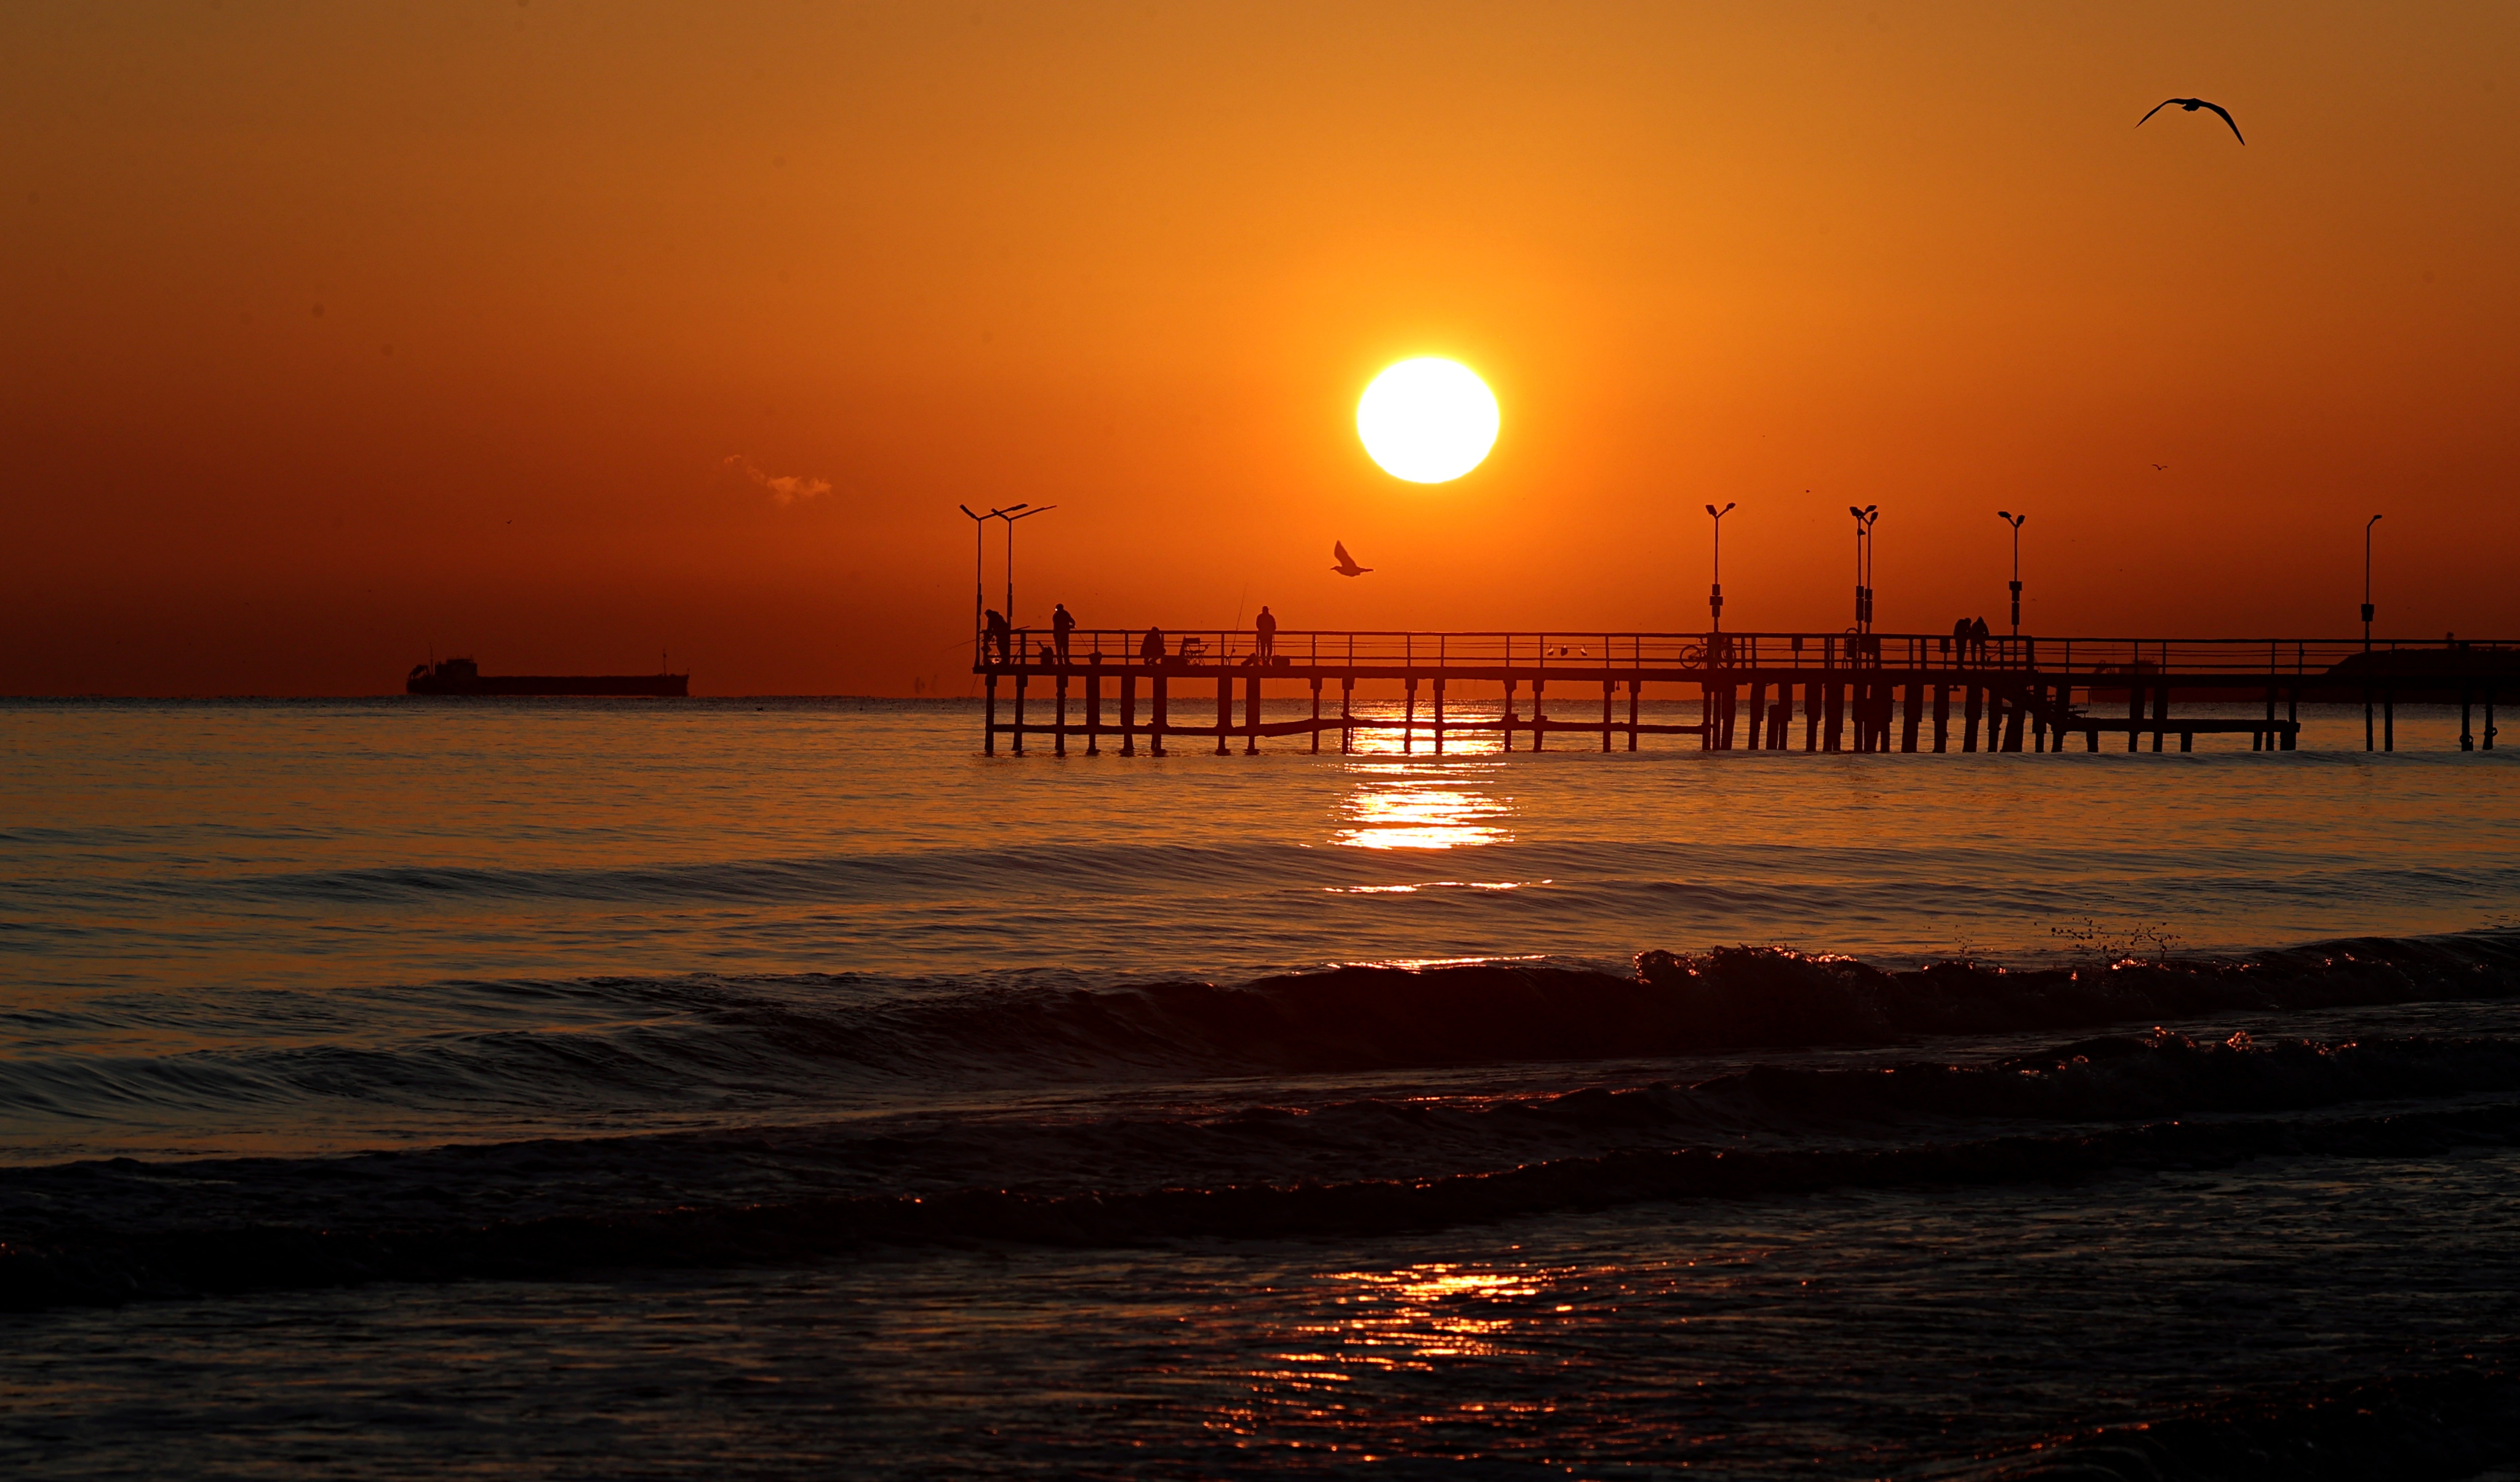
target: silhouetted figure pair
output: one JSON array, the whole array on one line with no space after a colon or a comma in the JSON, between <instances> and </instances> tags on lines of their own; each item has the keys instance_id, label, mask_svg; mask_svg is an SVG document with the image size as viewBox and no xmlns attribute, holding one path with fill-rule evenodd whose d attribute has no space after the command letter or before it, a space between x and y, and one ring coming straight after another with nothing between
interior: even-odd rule
<instances>
[{"instance_id":1,"label":"silhouetted figure pair","mask_svg":"<svg viewBox=\"0 0 2520 1482\"><path fill-rule=\"evenodd\" d=\"M1988 656L1991 631L1984 617L1972 618L1963 617L1955 621L1952 636L1952 646L1960 662L1983 664Z\"/></svg>"},{"instance_id":2,"label":"silhouetted figure pair","mask_svg":"<svg viewBox=\"0 0 2520 1482\"><path fill-rule=\"evenodd\" d=\"M1254 620L1256 638L1255 656L1264 664L1274 656L1274 644L1278 623L1265 603Z\"/></svg>"},{"instance_id":3,"label":"silhouetted figure pair","mask_svg":"<svg viewBox=\"0 0 2520 1482\"><path fill-rule=\"evenodd\" d=\"M985 621L986 643L994 647L999 662L1010 662L1012 658L1012 636L1011 626L1006 616L995 609L987 609Z\"/></svg>"}]
</instances>

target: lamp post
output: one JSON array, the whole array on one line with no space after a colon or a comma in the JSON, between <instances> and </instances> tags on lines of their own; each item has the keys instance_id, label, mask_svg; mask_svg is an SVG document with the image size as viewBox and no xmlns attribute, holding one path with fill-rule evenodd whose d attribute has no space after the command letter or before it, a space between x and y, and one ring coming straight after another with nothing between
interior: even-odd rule
<instances>
[{"instance_id":1,"label":"lamp post","mask_svg":"<svg viewBox=\"0 0 2520 1482\"><path fill-rule=\"evenodd\" d=\"M2364 628L2364 650L2367 654L2371 648L2371 633L2375 610L2371 598L2372 529L2381 516L2374 514L2365 523L2365 564L2363 598L2361 609L2362 622Z\"/></svg>"},{"instance_id":2,"label":"lamp post","mask_svg":"<svg viewBox=\"0 0 2520 1482\"><path fill-rule=\"evenodd\" d=\"M1005 516L1012 511L1027 508L1023 503L993 510L984 515L971 511L968 505L958 505L959 509L973 521L975 538L974 630L976 654L979 651L976 646L984 641L985 625L983 619L984 601L983 549L984 526L988 518Z\"/></svg>"},{"instance_id":3,"label":"lamp post","mask_svg":"<svg viewBox=\"0 0 2520 1482\"><path fill-rule=\"evenodd\" d=\"M2011 634L2017 638L2020 629L2022 585L2019 569L2019 533L2021 524L2026 521L2026 515L2014 516L2008 512L1999 511L1999 517L2009 525L2012 531L2012 578L2009 584L2010 596Z\"/></svg>"},{"instance_id":4,"label":"lamp post","mask_svg":"<svg viewBox=\"0 0 2520 1482\"><path fill-rule=\"evenodd\" d=\"M1878 506L1850 507L1850 513L1856 522L1856 631L1868 633L1873 613L1872 588L1869 583L1869 569L1868 542L1871 526L1878 516Z\"/></svg>"},{"instance_id":5,"label":"lamp post","mask_svg":"<svg viewBox=\"0 0 2520 1482\"><path fill-rule=\"evenodd\" d=\"M1721 518L1734 508L1737 502L1729 502L1720 512L1710 503L1704 507L1714 521L1714 544L1713 576L1710 597L1711 630L1720 633L1723 603L1721 584Z\"/></svg>"},{"instance_id":6,"label":"lamp post","mask_svg":"<svg viewBox=\"0 0 2520 1482\"><path fill-rule=\"evenodd\" d=\"M1012 590L1012 536L1016 521L1054 510L1056 506L1029 507L1019 504L996 516L1006 522L1006 610L1008 622L1012 629L1015 623Z\"/></svg>"}]
</instances>

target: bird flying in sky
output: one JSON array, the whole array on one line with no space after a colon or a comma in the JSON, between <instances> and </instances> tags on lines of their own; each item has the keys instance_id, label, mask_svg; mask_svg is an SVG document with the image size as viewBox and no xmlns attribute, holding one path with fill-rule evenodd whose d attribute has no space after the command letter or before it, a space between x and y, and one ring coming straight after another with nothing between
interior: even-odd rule
<instances>
[{"instance_id":1,"label":"bird flying in sky","mask_svg":"<svg viewBox=\"0 0 2520 1482\"><path fill-rule=\"evenodd\" d=\"M2200 99L2189 99L2171 98L2158 105L2139 119L2137 128L2163 108L2178 105L2185 112L2194 112L2200 109L2210 110L2221 117L2231 129L2236 139L2245 146L2245 141L2228 112L2220 106Z\"/></svg>"},{"instance_id":2,"label":"bird flying in sky","mask_svg":"<svg viewBox=\"0 0 2520 1482\"><path fill-rule=\"evenodd\" d=\"M1334 553L1337 563L1331 569L1338 574L1349 577L1354 577L1373 569L1358 565L1345 548L1342 542L1334 541Z\"/></svg>"}]
</instances>

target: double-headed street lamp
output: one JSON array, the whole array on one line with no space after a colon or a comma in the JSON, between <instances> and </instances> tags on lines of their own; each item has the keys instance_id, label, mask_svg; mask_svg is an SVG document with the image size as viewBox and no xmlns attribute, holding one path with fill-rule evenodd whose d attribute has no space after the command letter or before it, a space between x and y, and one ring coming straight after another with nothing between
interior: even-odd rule
<instances>
[{"instance_id":1,"label":"double-headed street lamp","mask_svg":"<svg viewBox=\"0 0 2520 1482\"><path fill-rule=\"evenodd\" d=\"M2026 520L2027 515L2014 516L2008 512L1999 511L1999 517L2012 527L2012 578L2009 584L2010 595L2011 632L2017 637L2020 629L2022 585L2019 563L2019 528Z\"/></svg>"},{"instance_id":2,"label":"double-headed street lamp","mask_svg":"<svg viewBox=\"0 0 2520 1482\"><path fill-rule=\"evenodd\" d=\"M1027 508L1023 503L994 510L984 515L974 512L967 505L958 505L959 510L974 521L975 546L974 622L975 644L983 639L985 631L983 618L984 599L982 543L985 523L989 518L1008 516L1011 512Z\"/></svg>"},{"instance_id":3,"label":"double-headed street lamp","mask_svg":"<svg viewBox=\"0 0 2520 1482\"><path fill-rule=\"evenodd\" d=\"M1850 506L1850 513L1856 523L1856 632L1869 632L1873 612L1873 595L1869 580L1869 555L1868 540L1872 524L1878 519L1878 506L1858 507Z\"/></svg>"},{"instance_id":4,"label":"double-headed street lamp","mask_svg":"<svg viewBox=\"0 0 2520 1482\"><path fill-rule=\"evenodd\" d=\"M1056 506L1029 507L1019 504L997 516L1006 522L1006 616L1011 629L1015 624L1012 579L1012 536L1016 521L1055 510Z\"/></svg>"},{"instance_id":5,"label":"double-headed street lamp","mask_svg":"<svg viewBox=\"0 0 2520 1482\"><path fill-rule=\"evenodd\" d=\"M1720 633L1723 603L1721 584L1721 518L1734 508L1737 502L1729 502L1720 512L1710 503L1704 507L1715 522L1713 575L1710 597L1711 630Z\"/></svg>"}]
</instances>

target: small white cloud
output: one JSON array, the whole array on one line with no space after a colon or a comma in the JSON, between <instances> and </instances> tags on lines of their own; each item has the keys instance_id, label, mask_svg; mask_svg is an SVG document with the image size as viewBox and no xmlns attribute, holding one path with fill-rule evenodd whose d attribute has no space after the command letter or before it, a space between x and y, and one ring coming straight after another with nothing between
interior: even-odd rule
<instances>
[{"instance_id":1,"label":"small white cloud","mask_svg":"<svg viewBox=\"0 0 2520 1482\"><path fill-rule=\"evenodd\" d=\"M724 461L724 467L739 470L751 481L769 490L774 503L784 506L808 501L832 491L832 484L823 478L800 475L773 475L766 472L742 454L734 454Z\"/></svg>"}]
</instances>

